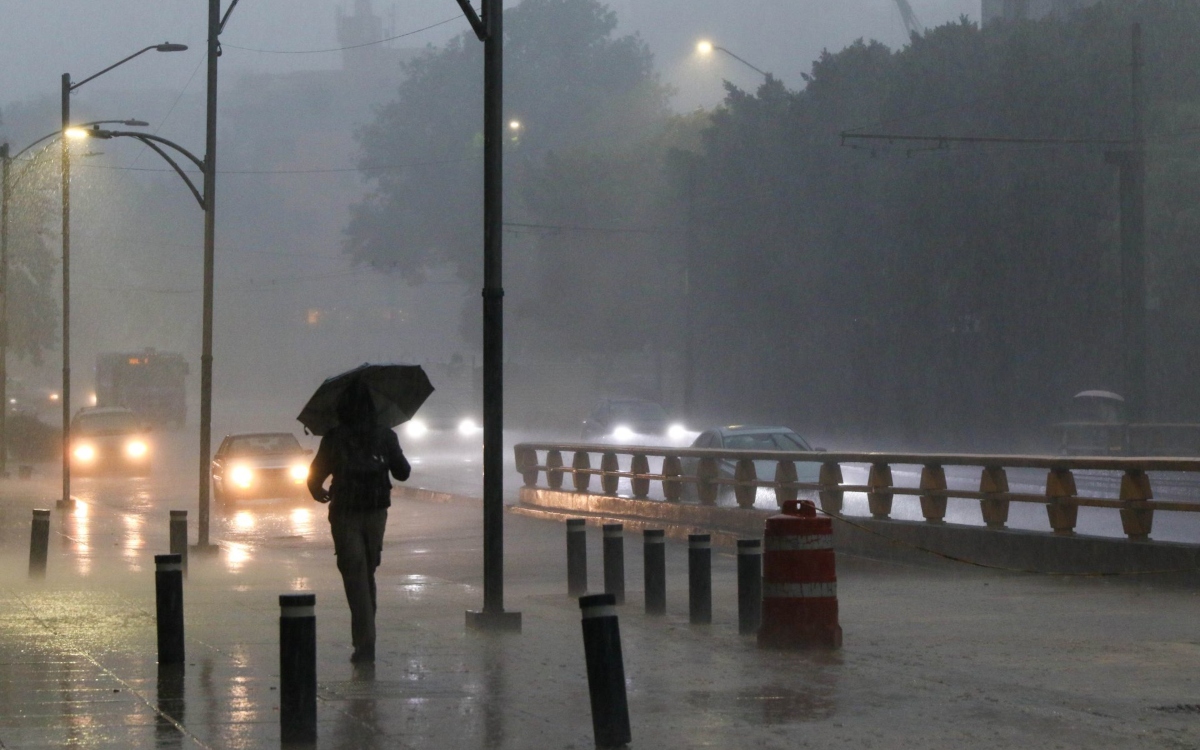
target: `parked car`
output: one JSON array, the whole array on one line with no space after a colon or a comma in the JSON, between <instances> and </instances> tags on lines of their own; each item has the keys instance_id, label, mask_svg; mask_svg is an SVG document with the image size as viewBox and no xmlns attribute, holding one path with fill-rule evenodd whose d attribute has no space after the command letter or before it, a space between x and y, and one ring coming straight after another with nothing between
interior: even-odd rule
<instances>
[{"instance_id":1,"label":"parked car","mask_svg":"<svg viewBox=\"0 0 1200 750\"><path fill-rule=\"evenodd\" d=\"M581 437L585 441L606 438L624 442L632 439L637 435L678 438L686 432L686 427L670 419L665 409L658 402L642 399L621 397L617 398L602 398L595 405L583 423Z\"/></svg>"},{"instance_id":2,"label":"parked car","mask_svg":"<svg viewBox=\"0 0 1200 750\"><path fill-rule=\"evenodd\" d=\"M306 496L310 462L314 451L303 448L293 434L285 432L232 434L225 437L215 453L212 463L213 494L218 503L232 504L240 500Z\"/></svg>"},{"instance_id":3,"label":"parked car","mask_svg":"<svg viewBox=\"0 0 1200 750\"><path fill-rule=\"evenodd\" d=\"M132 410L122 407L82 408L71 421L71 470L82 475L91 474L116 473L135 475L146 475L151 467L151 445L148 434L150 429Z\"/></svg>"},{"instance_id":4,"label":"parked car","mask_svg":"<svg viewBox=\"0 0 1200 750\"><path fill-rule=\"evenodd\" d=\"M815 451L808 442L792 429L780 426L761 426L734 425L707 429L696 438L691 447L731 450L779 451ZM797 482L814 482L819 481L820 462L801 462L796 464ZM754 460L756 474L759 479L774 479L777 461L772 460ZM719 459L717 463L718 478L734 479L737 461L730 459ZM699 463L699 458L682 458L681 463L682 473L695 476ZM698 496L696 484L683 484L683 497L688 500L697 500ZM733 487L722 487L718 497L720 503L733 496Z\"/></svg>"}]
</instances>

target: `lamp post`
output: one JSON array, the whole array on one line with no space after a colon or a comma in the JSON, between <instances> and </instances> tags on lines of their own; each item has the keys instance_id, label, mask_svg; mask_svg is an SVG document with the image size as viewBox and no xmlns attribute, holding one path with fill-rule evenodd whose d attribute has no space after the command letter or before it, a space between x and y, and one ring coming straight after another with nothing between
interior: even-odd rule
<instances>
[{"instance_id":1,"label":"lamp post","mask_svg":"<svg viewBox=\"0 0 1200 750\"><path fill-rule=\"evenodd\" d=\"M708 40L702 40L696 44L696 52L704 57L715 51L719 51L724 53L768 79L773 78L772 74L765 71L756 66L724 47L715 44Z\"/></svg>"},{"instance_id":2,"label":"lamp post","mask_svg":"<svg viewBox=\"0 0 1200 750\"><path fill-rule=\"evenodd\" d=\"M484 602L482 610L466 612L466 626L471 629L520 631L522 614L503 609L503 374L502 195L503 140L505 124L503 114L503 0L481 0L481 11L477 14L469 0L457 0L477 37L484 45L484 222L483 351L483 563Z\"/></svg>"},{"instance_id":3,"label":"lamp post","mask_svg":"<svg viewBox=\"0 0 1200 750\"><path fill-rule=\"evenodd\" d=\"M70 410L71 406L70 343L70 154L69 142L72 131L70 124L70 93L84 84L149 51L174 52L187 50L187 45L167 43L146 47L80 81L72 83L69 72L61 75L61 142L62 182L62 324L62 391L60 399L62 406L62 497L59 501L59 506L69 506L71 502L70 491Z\"/></svg>"},{"instance_id":4,"label":"lamp post","mask_svg":"<svg viewBox=\"0 0 1200 750\"><path fill-rule=\"evenodd\" d=\"M7 477L7 452L8 444L7 421L8 402L7 389L8 309L8 272L9 268L8 245L9 206L12 192L20 178L33 167L28 166L14 178L11 173L12 162L42 142L61 135L61 130L56 130L39 138L15 154L10 154L9 143L0 144L0 160L2 171L2 192L0 214L0 406L0 477ZM118 123L134 127L148 126L146 122L133 119L121 120L102 120L85 123L91 125Z\"/></svg>"}]
</instances>

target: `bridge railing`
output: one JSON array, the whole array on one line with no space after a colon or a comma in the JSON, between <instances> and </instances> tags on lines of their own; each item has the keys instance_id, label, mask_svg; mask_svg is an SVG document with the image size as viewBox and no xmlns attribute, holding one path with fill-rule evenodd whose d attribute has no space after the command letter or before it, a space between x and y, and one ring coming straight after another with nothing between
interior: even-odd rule
<instances>
[{"instance_id":1,"label":"bridge railing","mask_svg":"<svg viewBox=\"0 0 1200 750\"><path fill-rule=\"evenodd\" d=\"M662 502L681 503L686 485L693 485L700 505L716 505L721 487L731 487L738 507L752 508L759 488L772 489L779 505L805 492L816 492L823 510L840 515L845 492L865 492L871 516L877 519L889 519L895 495L919 497L922 514L928 523L943 523L949 498L978 501L984 523L991 528L1005 528L1011 502L1043 504L1053 533L1064 535L1074 534L1079 506L1119 510L1124 532L1132 540L1148 539L1156 510L1200 512L1200 502L1154 500L1150 472L1200 473L1200 458L1082 457L911 453L763 451L527 442L515 445L515 463L527 487L535 488L543 477L546 489L561 490L568 475L574 492L588 492L593 477L598 478L601 494L616 496L621 479L628 479L633 498L648 499L653 484L660 486ZM1075 471L1118 471L1121 476L1117 497L1082 496L1076 490ZM1042 494L1009 491L1008 469L1045 469L1045 488ZM948 487L945 468L949 466L976 467L980 471L979 491ZM921 466L919 486L898 486L893 482L892 466ZM844 483L842 465L869 466L866 485ZM798 481L797 464L819 464L817 482ZM755 462L774 462L772 478L758 477ZM734 463L733 477L720 476L719 463L723 461ZM662 458L660 471L650 471L650 458ZM694 459L695 470L684 473L685 459ZM599 464L593 467L592 456L599 456Z\"/></svg>"}]
</instances>

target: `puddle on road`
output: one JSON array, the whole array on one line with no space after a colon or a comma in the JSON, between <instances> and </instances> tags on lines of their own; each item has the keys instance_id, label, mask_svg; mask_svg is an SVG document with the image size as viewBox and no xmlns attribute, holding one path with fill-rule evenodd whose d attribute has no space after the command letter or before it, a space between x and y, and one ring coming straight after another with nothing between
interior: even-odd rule
<instances>
[{"instance_id":1,"label":"puddle on road","mask_svg":"<svg viewBox=\"0 0 1200 750\"><path fill-rule=\"evenodd\" d=\"M749 722L768 724L782 724L824 720L833 717L836 712L833 681L815 684L810 689L802 690L780 686L765 686L734 691L691 691L685 694L684 700L690 707L700 711L733 711Z\"/></svg>"}]
</instances>

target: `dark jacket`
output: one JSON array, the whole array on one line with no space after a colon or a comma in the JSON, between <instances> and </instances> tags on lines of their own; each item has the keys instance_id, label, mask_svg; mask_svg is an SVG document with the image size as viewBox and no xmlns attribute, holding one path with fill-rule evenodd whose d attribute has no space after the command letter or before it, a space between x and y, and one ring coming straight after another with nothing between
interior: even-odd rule
<instances>
[{"instance_id":1,"label":"dark jacket","mask_svg":"<svg viewBox=\"0 0 1200 750\"><path fill-rule=\"evenodd\" d=\"M331 511L366 511L390 507L391 476L400 482L408 479L411 468L402 451L396 434L390 429L383 427L373 427L364 431L339 424L323 436L319 448L310 468L308 487L314 499L323 500L326 496L323 486L326 479L333 476L328 496L331 503Z\"/></svg>"}]
</instances>

